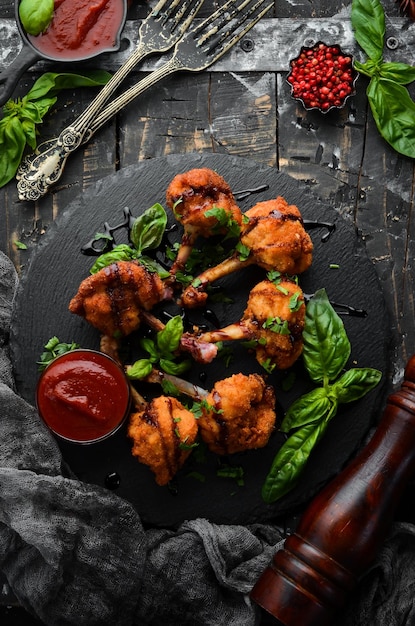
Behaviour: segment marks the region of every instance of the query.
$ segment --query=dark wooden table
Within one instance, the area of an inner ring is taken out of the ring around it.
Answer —
[[[314,194],[333,207],[355,226],[358,236],[363,240],[380,280],[390,316],[392,335],[390,390],[400,382],[405,364],[415,349],[415,276],[413,261],[415,255],[414,162],[398,154],[380,137],[373,120],[366,97],[367,80],[361,76],[357,84],[357,92],[344,109],[324,115],[306,111],[292,99],[285,79],[290,61],[302,45],[321,40],[330,43],[336,42],[358,57],[361,53],[354,40],[350,22],[350,3],[337,0],[319,0],[315,2],[279,0],[274,9],[247,37],[245,41],[208,71],[200,74],[176,74],[143,95],[94,136],[67,164],[63,176],[52,192],[38,202],[19,202],[14,180],[0,191],[0,249],[7,253],[20,271],[28,261],[30,252],[18,249],[14,242],[36,243],[70,201],[103,177],[143,160],[175,153],[219,153],[246,157],[280,170],[307,184]],[[385,59],[415,64],[415,25],[400,14],[398,5],[390,0],[382,2],[387,16]],[[94,95],[94,90],[64,91],[40,128],[40,140],[53,137],[79,114]],[[122,51],[104,55],[88,64],[92,68],[100,67],[113,72],[128,55],[135,44],[138,20],[148,14],[147,2],[133,0],[123,34]],[[8,65],[17,53],[19,42],[14,21],[14,3],[10,0],[0,0],[0,68]],[[27,71],[19,82],[15,96],[22,96],[44,70],[60,68],[57,64],[41,62]],[[397,516],[412,521],[413,512],[403,503]],[[206,0],[202,15],[208,14],[213,2]],[[141,71],[152,70],[154,60],[145,64]],[[131,83],[137,79],[138,71],[126,82]]]

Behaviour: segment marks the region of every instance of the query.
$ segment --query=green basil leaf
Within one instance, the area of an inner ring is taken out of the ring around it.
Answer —
[[[36,101],[36,104],[43,121],[44,116],[49,112],[49,111],[56,102],[58,97],[54,96],[56,97],[45,97]],[[23,100],[24,102],[24,97]]]
[[[303,395],[292,403],[288,409],[281,424],[280,430],[283,432],[288,432],[294,428],[299,428],[308,424],[314,423],[324,418],[330,410],[332,405],[332,401],[328,396],[325,388],[319,387]]]
[[[47,96],[56,96],[56,94],[65,89],[74,89],[80,87],[92,87],[105,85],[111,77],[111,74],[103,70],[95,70],[89,72],[87,71],[82,74],[68,73],[58,73],[48,72],[39,77],[26,96],[27,100],[34,101]]]
[[[293,433],[286,441],[280,449],[274,459],[271,467],[262,487],[261,491],[263,500],[267,503],[273,503],[291,490],[296,484],[306,464],[313,449],[324,433],[328,423],[328,419],[321,422],[308,424]]]
[[[189,370],[191,363],[189,360],[182,361],[177,363],[169,359],[161,358],[159,362],[161,369],[168,374],[175,375],[177,376],[182,374]]]
[[[140,359],[133,364],[127,367],[126,370],[127,377],[134,380],[141,380],[146,378],[151,372],[153,368],[152,363],[147,359]]]
[[[381,78],[374,76],[371,80],[367,89],[367,94],[373,116],[379,131],[383,138],[398,152],[411,158],[415,158],[415,104],[409,95],[408,91],[405,87],[385,78]]]
[[[147,337],[145,337],[140,339],[140,345],[150,356],[150,358],[153,363],[157,361],[159,357],[159,353],[153,340]]]
[[[152,249],[156,248],[160,245],[167,223],[167,215],[163,207],[157,202],[134,221],[131,231],[131,240],[139,253],[146,249]]]
[[[44,346],[45,350],[50,351],[54,350],[58,345],[60,342],[59,338],[56,336],[52,336]]]
[[[379,61],[383,58],[383,53],[385,29],[385,15],[382,5],[379,0],[353,0],[351,12],[351,21],[356,40],[368,57],[374,61]]]
[[[30,102],[25,102],[23,106],[20,108],[19,117],[21,121],[26,120],[34,122],[36,124],[42,123],[42,116],[40,112],[39,108],[36,103]]]
[[[407,85],[415,80],[415,67],[404,63],[394,62],[386,62],[381,64],[379,69],[379,73],[381,77],[386,78],[402,85]]]
[[[149,257],[140,255],[139,257],[140,263],[145,267],[151,272],[157,273],[161,279],[169,278],[170,274],[163,266],[153,259]]]
[[[354,60],[353,64],[356,70],[363,74],[364,74],[369,77],[373,76],[376,72],[379,72],[379,64],[374,62],[370,59],[369,59],[364,63],[360,63],[359,61],[355,60]]]
[[[35,123],[28,120],[22,120],[22,128],[26,138],[26,142],[34,151],[37,146],[37,139],[36,128]]]
[[[28,33],[35,36],[43,32],[48,26],[52,20],[54,9],[54,0],[21,0],[19,7],[19,16],[24,30]]]
[[[339,403],[345,403],[354,401],[359,399],[376,386],[381,379],[382,375],[380,371],[372,368],[351,368],[340,377],[334,384],[332,389],[336,396]]]
[[[168,355],[174,353],[179,347],[184,328],[182,318],[178,315],[168,321],[163,330],[159,331],[156,339],[157,345],[162,355]]]
[[[303,333],[304,346],[303,355],[305,366],[312,380],[324,384],[337,378],[350,356],[351,346],[342,321],[329,302],[325,289],[317,291],[307,304],[305,326]]]
[[[16,116],[5,116],[0,122],[0,188],[8,183],[15,175],[21,160],[26,143],[26,139],[24,130],[20,121]]]
[[[105,267],[115,262],[122,261],[128,261],[134,258],[134,252],[130,246],[126,244],[119,244],[109,251],[99,256],[91,268],[89,273],[94,274]]]

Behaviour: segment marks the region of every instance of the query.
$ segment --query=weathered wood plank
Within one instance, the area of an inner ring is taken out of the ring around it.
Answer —
[[[359,57],[361,53],[355,41],[351,26],[349,9],[345,9],[333,18],[317,18],[310,20],[291,18],[265,18],[245,37],[253,42],[253,48],[246,53],[241,44],[237,46],[211,67],[210,71],[220,72],[227,71],[288,71],[290,59],[297,54],[302,45],[308,45],[320,40],[330,43],[339,43],[346,51]],[[410,23],[405,18],[388,18],[386,38],[393,37],[398,41],[398,47],[392,50],[385,48],[385,60],[399,60],[415,65],[415,23]],[[96,67],[98,62],[101,67],[113,71],[128,58],[136,45],[139,21],[128,21],[122,35],[122,49],[118,52],[102,54],[98,59],[93,59],[83,65],[87,67]],[[21,45],[14,20],[0,18],[0,67],[7,67],[16,56]],[[151,70],[160,65],[160,59],[156,57],[144,63],[142,69],[146,71]],[[37,71],[52,68],[57,63],[39,61],[34,68]]]
[[[367,250],[374,263],[383,285],[390,314],[394,348],[395,380],[399,377],[408,357],[412,354],[414,344],[408,341],[404,334],[409,330],[412,338],[414,329],[413,297],[408,293],[408,289],[413,287],[412,281],[407,279],[411,274],[409,252],[413,250],[413,224],[414,216],[413,207],[414,161],[399,155],[382,139],[375,126],[372,116],[368,115],[361,169],[358,183],[355,222],[365,241]],[[406,313],[405,320],[403,316],[404,309]]]
[[[246,156],[271,165],[276,164],[276,127],[275,76],[270,73],[242,75],[217,73],[210,75],[206,73],[197,77],[184,75],[169,80],[161,86],[152,90],[126,109],[120,117],[122,129],[127,129],[122,132],[120,146],[120,164],[124,166],[142,159],[173,153],[196,152],[213,152],[235,154]]]

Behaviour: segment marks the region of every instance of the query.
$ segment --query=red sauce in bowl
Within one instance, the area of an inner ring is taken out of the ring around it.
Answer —
[[[75,60],[84,59],[115,48],[118,44],[119,33],[124,23],[126,7],[125,0],[55,0],[53,20],[44,33],[36,36],[26,35],[31,44],[42,54],[53,59],[66,60]]]
[[[122,368],[111,358],[100,352],[79,349],[61,355],[52,361],[39,378],[36,393],[36,403],[40,415],[48,427],[58,436],[70,441],[80,443],[90,443],[102,440],[115,432],[122,424],[129,413],[130,403],[130,387]]]

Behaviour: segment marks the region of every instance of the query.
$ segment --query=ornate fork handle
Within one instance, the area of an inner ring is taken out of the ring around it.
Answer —
[[[100,115],[92,116],[93,123],[88,127],[88,121],[79,130],[79,125],[70,126],[63,130],[58,137],[45,142],[40,145],[37,152],[25,158],[19,168],[17,176],[18,181],[17,187],[20,200],[36,200],[45,195],[49,188],[58,181],[63,171],[68,156],[83,143],[87,142],[100,127],[127,104],[132,98],[137,96],[170,74],[184,68],[180,60],[173,56],[165,63],[136,84],[133,89],[133,95],[129,95],[129,90],[114,101],[114,105],[108,105]]]
[[[144,21],[140,24],[138,43],[133,53],[117,71],[80,116],[60,133],[58,137],[48,140],[39,146],[34,154],[27,157],[21,164],[17,173],[19,200],[36,200],[45,195],[51,185],[57,182],[62,174],[68,157],[92,136],[91,129],[93,122],[105,104],[130,72],[147,56],[156,52],[161,53],[167,51],[177,43],[186,31],[196,15],[204,0],[173,0],[164,13],[168,0],[159,0],[158,4]]]
[[[92,122],[107,101],[128,74],[150,52],[145,44],[139,44],[135,51],[117,71],[80,116],[70,125],[61,131],[58,137],[49,140],[39,145],[35,153],[26,157],[19,167],[17,175],[19,196],[20,200],[36,200],[45,195],[49,187],[58,181],[63,172],[68,157],[83,143]]]

